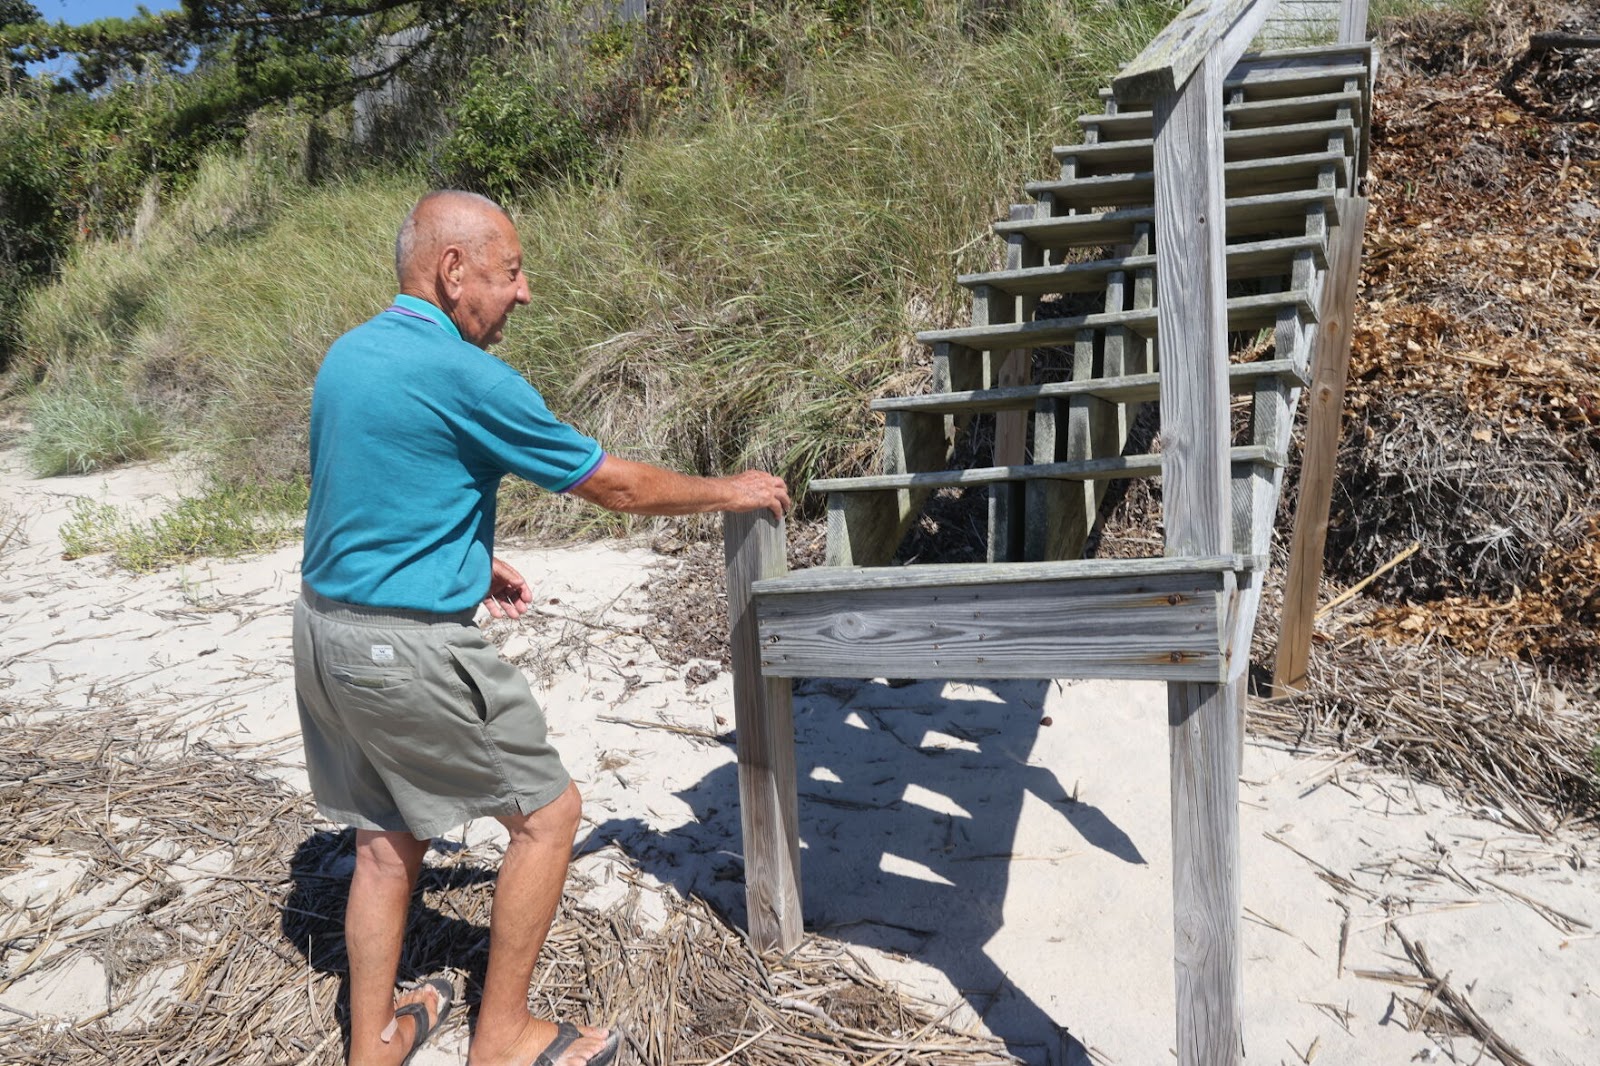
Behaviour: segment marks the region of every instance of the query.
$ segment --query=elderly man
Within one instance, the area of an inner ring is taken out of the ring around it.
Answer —
[[[693,477],[607,455],[596,442],[554,418],[533,386],[486,350],[501,339],[509,312],[530,300],[516,228],[495,203],[467,192],[443,191],[426,195],[406,218],[395,247],[400,294],[385,311],[333,342],[315,381],[311,420],[312,489],[305,534],[302,597],[296,607],[294,633],[296,685],[310,782],[323,815],[356,828],[357,855],[345,919],[350,995],[349,1062],[387,1066],[408,1061],[450,1009],[450,985],[437,979],[396,998],[394,989],[410,897],[430,838],[476,817],[495,817],[510,833],[492,906],[487,973],[468,1066],[601,1066],[616,1055],[618,1032],[535,1018],[527,1009],[531,974],[558,905],[580,813],[580,796],[547,738],[544,717],[520,672],[500,658],[472,622],[480,602],[493,617],[519,617],[532,603],[528,582],[492,553],[498,482],[508,473],[620,512],[661,515],[767,509],[780,516],[790,503],[782,479],[755,470],[724,478]]]

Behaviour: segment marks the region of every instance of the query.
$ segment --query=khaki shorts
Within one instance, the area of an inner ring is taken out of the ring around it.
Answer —
[[[305,586],[294,612],[294,654],[297,700],[310,782],[319,810],[331,820],[369,830],[408,831],[421,840],[440,835],[476,817],[529,814],[563,794],[571,779],[547,738],[544,715],[519,669],[502,659],[472,622],[471,612],[455,615],[360,607],[329,600]]]

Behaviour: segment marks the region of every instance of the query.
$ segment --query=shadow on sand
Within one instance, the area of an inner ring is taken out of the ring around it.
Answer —
[[[1146,862],[1134,841],[1096,807],[1075,801],[1050,770],[1028,764],[1049,682],[1021,681],[955,688],[952,697],[938,681],[905,685],[815,680],[797,683],[795,701],[805,927],[811,932],[909,957],[942,972],[993,1032],[1021,1059],[1051,1066],[1088,1066],[1088,1050],[997,965],[985,948],[1005,924],[1004,911],[1013,863],[1066,857],[1023,853],[1034,844],[1018,838],[1024,803],[1043,803],[1073,827],[1084,842],[1128,864]],[[585,851],[614,842],[650,873],[684,893],[700,895],[742,928],[745,922],[735,766],[720,767],[678,795],[693,809],[695,820],[662,834],[638,819],[614,819],[596,827],[579,846]]]

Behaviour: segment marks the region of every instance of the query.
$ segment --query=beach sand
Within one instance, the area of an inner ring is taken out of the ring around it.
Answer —
[[[914,683],[804,680],[795,691],[806,930],[844,943],[911,994],[954,1006],[953,1022],[985,1025],[1026,1062],[1148,1064],[1171,1062],[1174,1034],[1166,701],[1162,685],[1101,682]],[[1479,1040],[1413,1027],[1405,1003],[1426,997],[1400,938],[1422,943],[1435,968],[1501,1038],[1535,1064],[1592,1064],[1600,1044],[1600,857],[1594,833],[1574,827],[1547,838],[1521,831],[1507,817],[1331,751],[1294,751],[1250,741],[1241,783],[1244,1033],[1248,1062],[1342,1064],[1478,1061]],[[299,588],[298,544],[242,560],[202,560],[142,577],[117,572],[101,557],[64,561],[58,532],[78,497],[156,511],[185,485],[178,464],[139,465],[79,478],[30,479],[16,450],[0,451],[0,538],[14,531],[0,556],[0,706],[8,718],[55,716],[69,729],[74,713],[113,702],[154,717],[179,715],[188,737],[268,767],[295,789],[304,789],[291,678],[289,615]],[[669,666],[636,628],[649,617],[652,568],[675,565],[633,543],[502,551],[535,586],[538,614],[494,631],[536,680],[554,738],[587,800],[576,860],[601,895],[618,892],[618,849],[656,891],[701,895],[738,924],[744,917],[730,679],[711,662]],[[107,976],[91,957],[58,966],[7,943],[0,958],[0,1034],[14,1018],[51,1015],[67,1025],[107,1009]],[[0,926],[11,929],[86,887],[70,857],[35,849],[23,869],[0,869]],[[167,851],[190,883],[217,876],[194,841],[171,841]],[[417,1063],[464,1062],[466,1029],[455,1024]],[[170,1000],[183,975],[157,970],[133,1015]],[[491,857],[498,845],[497,826],[479,822],[451,838]]]

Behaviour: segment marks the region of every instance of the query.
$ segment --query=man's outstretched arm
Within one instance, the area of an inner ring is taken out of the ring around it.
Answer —
[[[743,512],[766,509],[780,519],[791,502],[783,479],[761,471],[751,470],[724,477],[702,477],[686,475],[652,465],[623,459],[608,455],[588,478],[571,490],[572,494],[614,512],[648,515],[676,515],[720,511]]]

